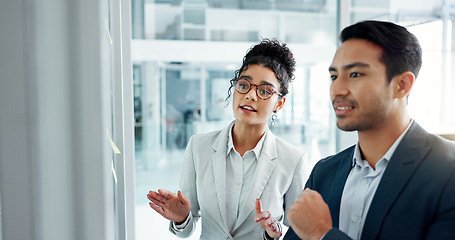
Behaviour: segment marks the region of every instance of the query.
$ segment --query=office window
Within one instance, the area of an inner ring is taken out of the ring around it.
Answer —
[[[233,121],[232,105],[225,101],[230,80],[234,75],[234,70],[230,64],[212,64],[140,62],[134,64],[135,113],[136,125],[135,129],[136,137],[136,239],[146,239],[152,229],[154,236],[158,235],[167,239],[173,239],[172,234],[168,232],[168,222],[148,206],[148,201],[145,196],[148,191],[162,188],[177,192],[184,151],[190,137],[195,134],[207,132],[223,128]],[[284,109],[278,113],[278,119],[275,125],[270,125],[271,130],[277,135],[298,146],[305,149],[313,163],[322,156],[334,153],[334,128],[330,108],[330,103],[327,90],[330,83],[326,68],[327,62],[312,66],[298,67],[298,74],[293,82]],[[199,232],[195,232],[192,239],[199,239]],[[311,78],[319,81],[310,81]]]
[[[274,134],[305,150],[309,157],[309,166],[321,157],[335,152],[335,133],[328,92],[329,80],[327,67],[336,46],[336,1],[235,1],[142,1],[133,0],[133,43],[133,68],[135,123],[135,149],[136,185],[135,189],[136,209],[135,213],[136,239],[147,239],[151,236],[163,239],[178,239],[167,230],[169,222],[151,209],[146,198],[147,191],[162,188],[177,192],[183,156],[189,138],[195,134],[221,129],[228,125],[234,118],[230,99],[226,102],[229,80],[234,77],[234,71],[239,68],[246,50],[264,38],[274,38],[287,43],[294,53],[297,62],[296,77],[291,85],[285,106],[278,114],[277,124],[269,125]],[[232,51],[206,50],[214,44],[219,44],[219,48],[228,48]],[[190,239],[199,239],[200,224]],[[175,42],[190,47],[177,49]],[[141,44],[142,48],[135,51],[134,44]],[[233,50],[237,57],[230,56]],[[201,46],[194,42],[205,42]]]
[[[240,1],[236,0],[224,1],[218,0],[196,1],[148,1],[132,0],[133,12],[133,34],[134,38],[149,39],[174,40],[232,41],[257,41],[266,36],[273,36],[287,42],[294,42],[314,44],[333,44],[333,38],[336,34],[336,0],[320,0],[270,1]]]
[[[422,68],[416,81],[415,86],[409,97],[409,109],[411,116],[415,118],[421,125],[429,131],[436,134],[455,134],[455,113],[452,104],[455,100],[452,93],[455,89],[455,82],[453,81],[455,72],[452,68],[455,55],[455,49],[452,49],[453,34],[455,33],[451,20],[444,24],[444,20],[436,19],[435,20],[414,25],[409,27],[409,30],[416,35],[419,40],[423,50],[423,61]]]
[[[337,46],[337,1],[239,1],[235,0],[179,1],[145,1],[133,0],[133,49],[132,53],[134,80],[136,171],[135,197],[136,201],[136,240],[151,238],[176,239],[168,230],[169,222],[151,209],[146,198],[147,191],[162,188],[177,192],[184,150],[190,136],[223,128],[233,120],[232,105],[225,106],[229,81],[240,66],[242,58],[248,48],[264,38],[275,38],[288,44],[295,54],[297,63],[296,77],[290,88],[285,107],[278,114],[277,124],[269,126],[276,135],[307,151],[311,165],[321,158],[336,152],[335,132],[336,127],[329,97],[329,75],[327,70]],[[397,21],[398,13],[389,10],[395,6],[395,1],[375,2],[361,0],[351,2],[350,17],[351,23],[366,19],[373,19]],[[238,53],[234,58],[225,51],[212,51],[214,45],[233,49]],[[190,239],[199,239],[200,224],[196,231]],[[411,96],[420,94],[415,91]]]
[[[378,20],[391,21],[406,27],[411,32],[416,35],[421,45],[423,53],[423,64],[414,86],[409,97],[409,104],[408,109],[412,117],[427,130],[435,134],[446,135],[455,133],[455,113],[451,104],[455,99],[452,94],[455,90],[455,83],[453,79],[455,72],[452,67],[455,54],[455,43],[454,39],[455,33],[455,28],[453,24],[453,18],[454,14],[451,11],[454,7],[453,1],[446,1],[438,3],[431,1],[421,1],[414,4],[413,8],[404,7],[410,5],[405,1],[377,1],[357,0],[351,2],[351,23],[369,19]]]

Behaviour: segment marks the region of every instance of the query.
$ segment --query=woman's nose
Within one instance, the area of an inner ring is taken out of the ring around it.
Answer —
[[[251,85],[250,90],[245,94],[247,98],[255,101],[257,100],[257,90],[255,85]]]

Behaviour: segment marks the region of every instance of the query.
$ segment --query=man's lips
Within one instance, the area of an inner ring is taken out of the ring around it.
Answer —
[[[352,104],[344,102],[335,102],[334,101],[333,106],[336,116],[343,116],[349,113],[354,109],[355,109],[355,106]]]
[[[353,109],[353,107],[349,107],[345,106],[346,107],[334,107],[336,111],[337,110],[342,111],[349,110]]]

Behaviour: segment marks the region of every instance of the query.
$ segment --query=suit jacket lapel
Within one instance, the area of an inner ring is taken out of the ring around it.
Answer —
[[[276,165],[273,161],[277,157],[276,142],[275,136],[269,131],[268,131],[264,141],[262,149],[261,154],[258,159],[258,164],[255,172],[254,181],[252,185],[249,193],[242,207],[238,217],[234,225],[233,230],[235,231],[247,218],[250,214],[255,208],[255,200],[261,196],[264,189]],[[248,219],[249,221],[253,221],[252,219]]]
[[[415,121],[398,146],[390,160],[374,196],[367,215],[362,233],[361,239],[376,239],[387,212],[391,207],[396,199],[415,171],[417,167],[427,154],[430,148],[426,144],[428,133],[423,130]]]
[[[219,208],[217,209],[213,209],[213,211],[220,211],[221,219],[216,218],[220,226],[222,226],[226,233],[230,233],[227,228],[226,211],[226,170],[227,148],[227,142],[230,126],[226,127],[228,128],[223,129],[213,144],[213,148],[215,152],[211,157],[212,163],[215,183],[215,187]]]
[[[332,219],[332,223],[334,227],[338,228],[339,224],[339,216],[341,199],[345,184],[348,176],[352,167],[352,160],[354,152],[355,146],[353,146],[345,151],[345,154],[341,157],[339,166],[330,189],[329,197],[327,199],[327,203],[329,207],[331,213]]]

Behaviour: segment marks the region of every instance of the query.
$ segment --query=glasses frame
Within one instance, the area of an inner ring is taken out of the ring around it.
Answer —
[[[256,89],[256,93],[257,97],[263,100],[267,100],[271,98],[274,95],[272,94],[276,94],[281,97],[282,97],[282,94],[275,90],[272,85],[268,84],[261,84],[257,85],[252,83],[249,81],[245,79],[236,79],[234,83],[234,87],[235,91],[239,93],[240,94],[246,94],[250,92],[253,85]],[[259,87],[265,85],[272,86],[272,92],[268,98],[264,98],[260,97],[258,91],[259,91]],[[241,80],[243,80],[249,83],[250,84],[249,87],[248,91],[247,91],[244,93],[239,92],[239,90],[237,90],[237,83]]]

